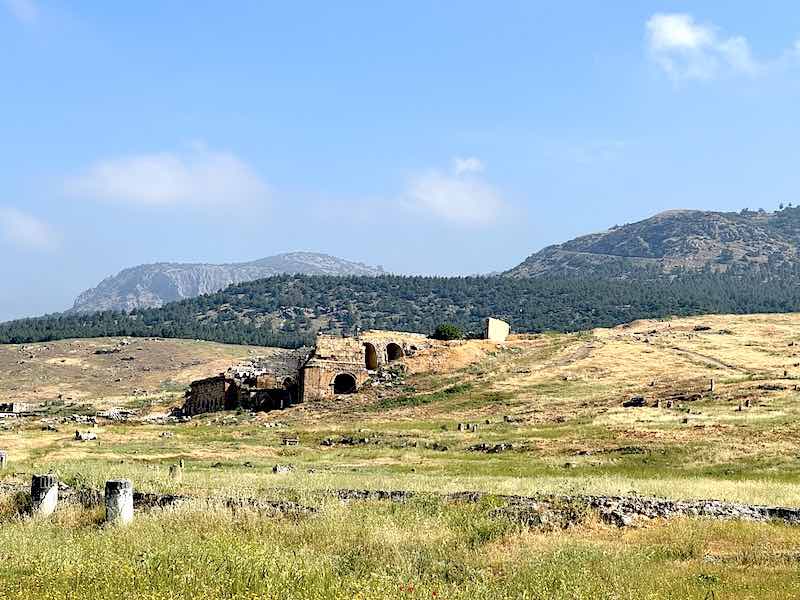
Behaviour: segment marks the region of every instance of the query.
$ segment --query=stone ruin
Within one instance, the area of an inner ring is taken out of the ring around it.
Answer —
[[[275,349],[271,354],[251,359],[237,365],[218,375],[192,382],[181,411],[183,415],[190,416],[203,413],[242,408],[255,411],[282,409],[302,400],[300,392],[300,377],[303,366],[309,358],[312,350],[308,348],[302,348],[295,350],[287,350]]]
[[[436,343],[421,334],[376,330],[371,330],[349,337],[319,334],[314,347],[295,350],[273,349],[269,355],[251,359],[218,375],[192,382],[181,412],[187,416],[223,410],[244,409],[258,411],[281,409],[303,401],[330,399],[338,396],[356,393],[368,380],[382,370],[421,350],[431,347]]]
[[[319,335],[314,350],[301,370],[302,400],[322,400],[357,392],[368,380],[378,372],[421,350],[431,348],[435,342],[421,334],[375,330],[360,333],[353,337],[344,338],[328,335]]]
[[[300,402],[329,399],[356,393],[366,382],[393,367],[402,364],[403,359],[442,343],[431,339],[423,334],[380,330],[368,330],[349,336],[318,334],[314,347],[294,350],[272,349],[269,355],[251,359],[216,376],[196,381],[191,384],[181,411],[187,416],[216,411],[242,409],[257,411],[282,409]],[[504,342],[510,331],[508,323],[495,319],[487,319],[484,334],[485,339]]]
[[[502,320],[490,317],[485,320],[484,325],[484,339],[499,342],[505,342],[510,334],[510,325]]]
[[[251,359],[219,375],[192,382],[181,412],[187,416],[223,410],[244,409],[258,411],[281,409],[303,401],[328,399],[357,392],[363,384],[380,370],[422,349],[431,347],[434,342],[421,334],[374,330],[359,333],[351,338],[322,334],[318,335],[314,347],[295,350],[274,349],[269,355]]]

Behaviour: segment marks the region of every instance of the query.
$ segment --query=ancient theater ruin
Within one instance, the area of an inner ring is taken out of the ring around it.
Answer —
[[[302,348],[295,350],[270,349],[263,355],[235,366],[216,376],[196,381],[191,384],[182,409],[183,414],[190,416],[214,411],[242,409],[254,411],[263,411],[286,408],[296,403],[332,399],[358,392],[365,384],[385,370],[404,367],[403,359],[448,343],[433,340],[422,334],[395,331],[369,330],[350,336],[318,334],[314,348]],[[487,319],[484,331],[485,339],[504,340],[509,331],[507,323],[493,319]]]

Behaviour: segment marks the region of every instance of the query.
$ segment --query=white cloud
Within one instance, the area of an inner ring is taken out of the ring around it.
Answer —
[[[5,242],[23,249],[46,251],[54,250],[59,244],[59,237],[51,226],[33,216],[11,207],[0,206],[0,237]]]
[[[182,206],[211,208],[220,206],[245,205],[268,202],[270,194],[268,186],[249,165],[231,153],[212,151],[200,146],[183,153],[163,152],[108,159],[95,162],[81,173],[65,181],[65,189],[70,196],[103,201],[127,203],[150,207]]]
[[[654,61],[671,77],[676,80],[693,79],[707,80],[726,73],[736,72],[751,75],[757,74],[763,67],[753,56],[747,39],[741,36],[727,37],[721,36],[715,26],[698,24],[691,15],[681,13],[655,14],[645,23],[649,50]]]
[[[483,164],[477,158],[454,159],[452,172],[433,170],[410,177],[404,201],[406,205],[416,210],[452,223],[464,225],[485,225],[494,222],[505,206],[498,189],[475,174],[483,169]]]
[[[456,174],[459,175],[467,173],[480,172],[484,171],[484,164],[480,159],[473,157],[469,157],[463,158],[457,157],[453,159],[453,167]]]
[[[27,24],[35,23],[38,19],[39,15],[39,10],[37,4],[32,0],[2,0],[3,3],[10,12],[20,21]]]

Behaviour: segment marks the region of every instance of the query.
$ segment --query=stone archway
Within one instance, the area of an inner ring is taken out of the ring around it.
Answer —
[[[391,343],[387,344],[386,348],[387,358],[388,362],[393,362],[397,360],[401,359],[405,356],[402,348],[398,343]]]
[[[365,357],[365,366],[367,370],[374,371],[378,369],[378,356],[377,351],[375,347],[372,343],[366,342],[368,343],[364,343]]]
[[[290,403],[294,403],[298,400],[299,394],[299,388],[294,378],[290,377],[286,377],[283,381],[282,387],[288,395]]]
[[[357,384],[356,379],[352,374],[346,373],[340,373],[334,378],[333,385],[333,391],[335,395],[350,394],[354,394],[357,390]]]

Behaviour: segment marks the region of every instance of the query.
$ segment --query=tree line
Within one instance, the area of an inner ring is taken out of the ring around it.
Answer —
[[[108,311],[81,315],[56,314],[0,324],[0,343],[26,343],[69,338],[119,336],[183,338],[289,348],[312,344],[318,331],[351,333],[357,329],[393,329],[431,334],[442,323],[454,324],[468,335],[480,333],[484,317],[493,316],[508,321],[515,332],[572,331],[615,325],[637,319],[715,313],[791,312],[800,310],[800,273],[795,269],[763,270],[743,274],[685,273],[669,278],[550,277],[538,278],[487,277],[355,276],[330,276],[284,275],[238,284],[212,294],[129,313]]]

